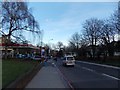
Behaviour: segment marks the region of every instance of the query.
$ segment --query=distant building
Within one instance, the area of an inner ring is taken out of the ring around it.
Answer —
[[[1,53],[0,54],[3,54],[1,55],[0,56],[2,56],[4,58],[5,57],[6,47],[7,45],[7,56],[13,58],[17,56],[15,55],[22,54],[33,54],[40,53],[40,48],[32,45],[33,44],[24,44],[12,43],[6,44],[6,38],[8,37],[3,36],[1,37],[0,38],[0,52],[3,52]],[[11,42],[10,39],[9,41]]]

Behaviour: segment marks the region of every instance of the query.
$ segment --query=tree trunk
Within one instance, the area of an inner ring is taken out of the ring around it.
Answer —
[[[8,57],[8,47],[10,43],[10,35],[6,35],[5,38],[5,54],[4,58],[7,59]]]

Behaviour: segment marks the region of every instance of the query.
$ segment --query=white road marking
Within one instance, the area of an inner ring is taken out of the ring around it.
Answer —
[[[100,74],[104,76],[106,76],[113,79],[118,80],[120,80],[119,78],[113,76],[103,73],[99,73],[96,71],[95,70],[84,67],[81,67],[81,68],[95,73]]]
[[[101,66],[112,68],[116,69],[120,69],[119,67],[112,66],[108,65],[98,64],[89,62],[81,61],[75,61],[78,62],[90,64]]]
[[[95,70],[89,68],[83,67],[79,65],[76,64],[77,67],[87,70],[93,72],[95,72]]]
[[[84,69],[92,72],[96,72],[92,69],[86,68],[87,67],[81,67]]]
[[[103,73],[101,74],[108,77],[109,77],[116,80],[120,80],[120,79],[110,75]]]

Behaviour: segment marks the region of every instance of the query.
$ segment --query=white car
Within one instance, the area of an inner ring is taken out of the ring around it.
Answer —
[[[74,66],[75,64],[75,60],[73,56],[72,55],[68,55],[64,57],[63,61],[63,65],[68,66]]]

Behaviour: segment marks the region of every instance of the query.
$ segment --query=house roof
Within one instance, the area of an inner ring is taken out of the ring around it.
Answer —
[[[39,49],[39,47],[34,46],[31,44],[7,44],[8,47],[15,48],[30,48]],[[1,47],[5,47],[7,45],[3,43],[0,44]]]

